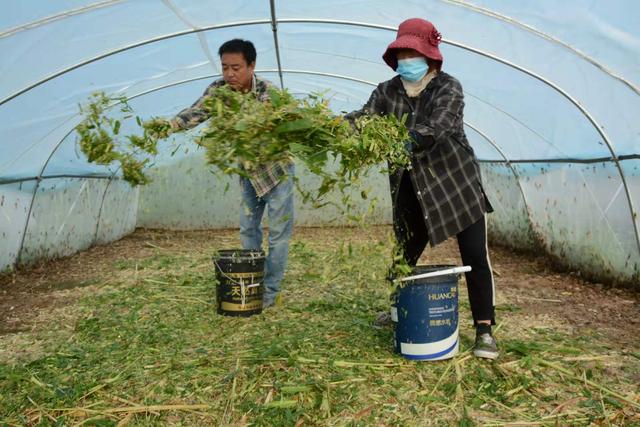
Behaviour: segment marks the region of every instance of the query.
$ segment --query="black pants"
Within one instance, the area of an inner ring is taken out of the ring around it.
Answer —
[[[480,320],[491,320],[491,324],[495,324],[494,284],[487,247],[487,238],[485,216],[456,235],[463,265],[472,267],[471,271],[465,274],[467,287],[474,324]],[[415,194],[411,180],[406,172],[401,181],[399,192],[394,205],[394,229],[397,241],[407,263],[411,266],[415,266],[429,240],[428,232],[424,223],[422,209]]]

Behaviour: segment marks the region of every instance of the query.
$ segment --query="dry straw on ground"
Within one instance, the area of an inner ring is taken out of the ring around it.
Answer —
[[[119,242],[1,278],[4,314],[0,342],[0,420],[9,425],[159,425],[404,425],[632,425],[640,422],[640,365],[638,296],[625,291],[596,288],[574,276],[549,270],[543,259],[521,256],[497,247],[492,251],[498,291],[498,337],[502,353],[496,363],[473,358],[468,351],[473,339],[464,284],[460,295],[462,352],[452,360],[429,363],[410,362],[392,352],[392,329],[373,330],[371,323],[378,311],[388,308],[388,288],[383,280],[390,249],[387,227],[360,229],[296,229],[281,306],[250,318],[233,318],[216,315],[210,254],[216,249],[238,246],[235,231],[169,232],[140,230]],[[454,241],[424,253],[424,263],[459,263]]]

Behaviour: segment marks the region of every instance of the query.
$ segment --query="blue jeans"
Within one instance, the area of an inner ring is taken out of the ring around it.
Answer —
[[[261,198],[257,196],[255,190],[249,180],[242,176],[241,180],[242,202],[240,212],[240,235],[243,249],[261,249],[263,237],[261,222],[265,208],[268,208],[269,227],[268,244],[268,252],[265,263],[264,290],[263,301],[272,303],[280,289],[280,285],[283,278],[287,263],[289,243],[292,234],[294,218],[293,183],[294,165],[292,164],[288,172],[289,176]]]

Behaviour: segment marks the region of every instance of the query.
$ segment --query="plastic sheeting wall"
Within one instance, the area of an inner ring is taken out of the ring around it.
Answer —
[[[482,162],[485,181],[496,212],[489,217],[492,236],[517,248],[542,247],[564,264],[601,279],[633,281],[640,277],[640,244],[638,230],[640,135],[640,36],[636,21],[640,4],[630,0],[609,2],[555,1],[440,0],[388,2],[379,0],[302,2],[293,0],[221,2],[177,0],[62,0],[34,6],[21,1],[3,5],[0,15],[0,231],[0,269],[43,256],[59,256],[122,235],[137,225],[185,228],[234,225],[238,202],[233,183],[216,181],[206,170],[200,153],[179,151],[173,157],[165,154],[175,148],[170,142],[153,172],[155,183],[137,193],[118,181],[106,180],[118,171],[87,164],[76,148],[73,127],[80,121],[76,105],[97,90],[127,95],[140,116],[171,116],[197,98],[208,83],[220,73],[217,47],[234,36],[250,39],[257,45],[259,74],[301,95],[327,88],[335,111],[350,111],[364,103],[375,84],[394,75],[380,57],[402,19],[417,16],[432,20],[443,35],[444,69],[462,81],[466,99],[465,118],[468,136]],[[389,221],[386,177],[373,175],[368,183],[382,199],[370,218],[374,221]],[[299,210],[299,224],[321,224],[335,216],[330,211]],[[361,210],[369,209],[368,201],[362,201]]]
[[[151,175],[153,182],[141,190],[137,224],[141,227],[179,229],[237,228],[240,209],[241,197],[237,178],[227,177],[212,173],[201,155],[193,155],[169,166],[156,168]],[[324,201],[330,204],[319,209],[303,204],[297,192],[295,203],[295,225],[300,226],[324,226],[351,225],[361,222],[372,224],[389,224],[391,217],[391,209],[388,180],[379,170],[370,170],[369,175],[357,188],[347,192],[351,199],[357,202],[353,209],[339,209],[335,206],[343,206],[341,199],[342,195],[337,192],[329,194]],[[297,165],[296,173],[300,186],[307,192],[321,185],[321,180],[307,171],[302,165]],[[360,201],[361,190],[366,191],[368,202]],[[269,218],[265,213],[265,222]]]

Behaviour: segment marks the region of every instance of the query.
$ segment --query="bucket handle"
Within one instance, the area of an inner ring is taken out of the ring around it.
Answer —
[[[399,280],[402,282],[426,278],[434,277],[444,275],[456,274],[465,273],[471,271],[471,266],[460,266],[462,267],[457,267],[441,270],[430,272],[412,276],[406,277]]]
[[[224,273],[225,272],[221,271],[220,272],[225,278],[231,282],[236,285],[245,286],[249,288],[255,287],[260,285],[260,282],[256,283],[254,283],[255,276],[259,276],[257,275],[259,274],[253,275],[251,277],[249,281],[251,283],[247,285],[245,285],[243,280],[238,281]]]

